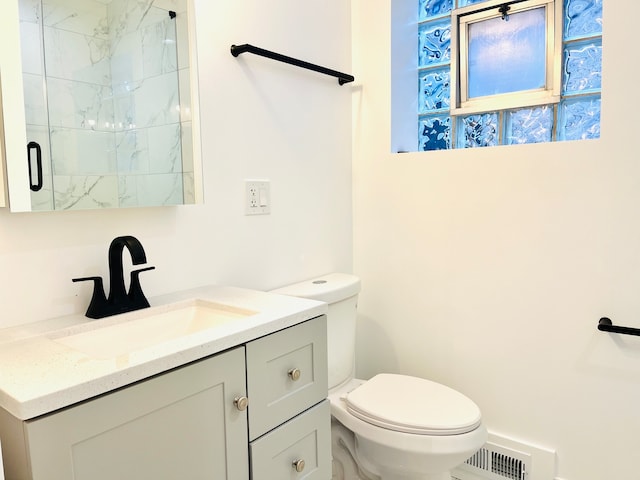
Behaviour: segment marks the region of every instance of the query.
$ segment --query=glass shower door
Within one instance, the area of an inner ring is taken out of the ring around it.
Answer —
[[[177,12],[155,6],[155,1],[110,0],[20,0],[20,21],[26,121],[33,210],[75,209],[185,204],[183,173],[190,160],[183,152],[183,131],[189,124],[181,113],[180,97]],[[35,163],[40,158],[41,168]]]

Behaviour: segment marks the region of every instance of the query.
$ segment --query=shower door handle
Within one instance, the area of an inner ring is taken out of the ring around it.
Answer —
[[[27,145],[27,154],[29,178],[30,189],[35,192],[41,190],[43,186],[42,159],[42,154],[40,145],[36,142],[31,141]],[[34,161],[32,157],[32,151],[35,151],[35,159],[36,179],[34,183],[33,165]]]

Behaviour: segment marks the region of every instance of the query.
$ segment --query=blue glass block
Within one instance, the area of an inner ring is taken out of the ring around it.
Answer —
[[[462,7],[487,1],[488,0],[459,0],[458,5],[460,7]]]
[[[544,106],[515,110],[507,111],[505,115],[505,143],[510,145],[517,144],[539,143],[552,142],[553,114],[553,107],[549,105]]]
[[[564,49],[564,63],[562,93],[566,94],[585,93],[597,91],[601,90],[602,56],[602,44],[601,40],[573,43],[566,45]]]
[[[564,39],[571,39],[602,34],[602,0],[565,0],[564,17]]]
[[[451,117],[447,115],[422,117],[419,121],[419,150],[423,151],[451,149]]]
[[[558,140],[578,140],[595,139],[600,138],[600,123],[601,101],[599,96],[592,97],[583,97],[563,100],[560,104],[558,119]]]
[[[460,118],[458,123],[457,146],[460,148],[468,148],[492,146],[498,145],[499,128],[497,112],[473,115]]]
[[[453,0],[419,0],[419,20],[421,21],[437,17],[442,16],[450,12],[453,8]]]
[[[442,64],[450,62],[450,57],[451,23],[450,18],[446,20],[426,23],[419,26],[419,57],[418,61],[419,67],[423,67]]]
[[[419,113],[425,113],[443,109],[450,109],[450,68],[437,69],[420,72],[419,77]]]

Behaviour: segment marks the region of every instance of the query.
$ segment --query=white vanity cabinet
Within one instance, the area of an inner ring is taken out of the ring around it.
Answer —
[[[331,478],[330,427],[330,410],[327,395],[327,352],[326,317],[322,316],[256,340],[247,344],[247,385],[249,400],[249,431],[252,480],[298,479],[313,480],[327,480]]]
[[[30,472],[8,472],[8,479],[59,480],[168,479],[219,479],[248,480],[246,412],[237,410],[233,398],[245,396],[245,375],[244,348],[240,347],[158,376],[137,384],[41,418],[25,422],[24,428]]]
[[[247,367],[247,389],[250,400],[249,417],[249,439],[253,440],[283,423],[295,415],[318,403],[327,397],[327,365],[326,320],[322,317],[280,331],[248,343],[246,347]]]
[[[330,432],[330,411],[327,396],[326,316],[322,315],[128,386],[30,420],[22,421],[0,408],[0,435],[4,452],[6,480],[172,480],[179,479],[200,480],[329,480],[331,475]]]

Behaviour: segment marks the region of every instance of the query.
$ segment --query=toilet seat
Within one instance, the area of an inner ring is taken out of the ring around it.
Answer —
[[[444,385],[421,378],[395,374],[379,374],[348,393],[344,398],[347,411],[352,415],[367,423],[398,432],[425,435],[443,436],[465,434],[479,427],[481,421],[481,415],[478,406],[466,396]]]

